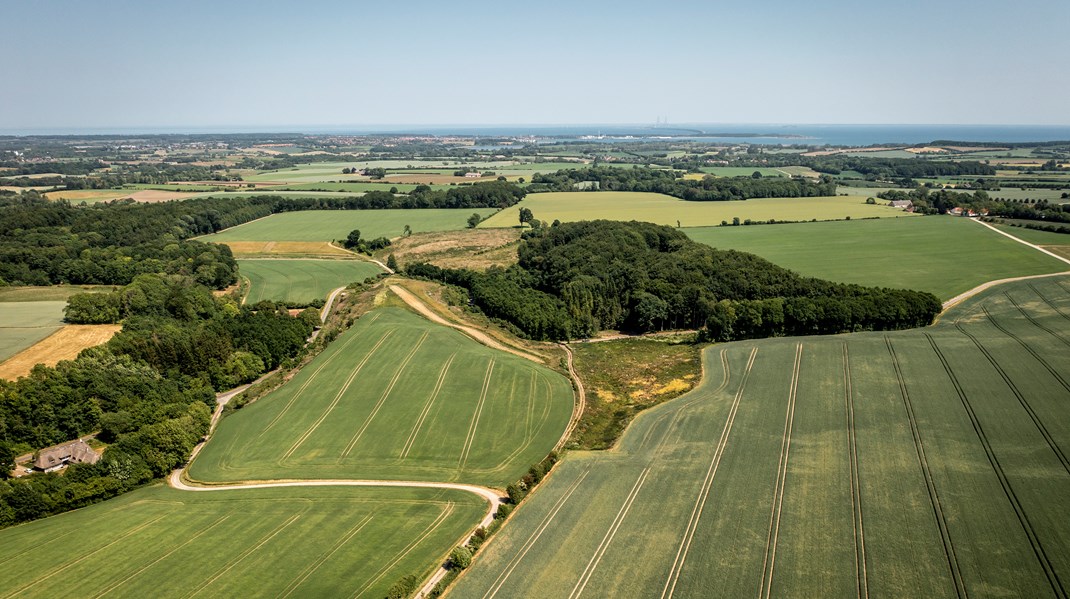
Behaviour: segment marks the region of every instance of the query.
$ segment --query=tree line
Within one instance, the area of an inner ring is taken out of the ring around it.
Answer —
[[[535,173],[528,191],[532,193],[547,191],[574,191],[578,189],[605,191],[624,191],[661,193],[689,201],[718,201],[743,200],[752,198],[833,196],[836,192],[836,185],[829,177],[816,182],[804,179],[773,177],[766,178],[738,177],[718,178],[709,175],[700,180],[678,179],[678,171],[668,169],[597,167],[579,169],[565,169],[552,173]]]
[[[54,369],[38,364],[29,375],[14,382],[0,381],[0,478],[10,471],[14,455],[97,432],[100,440],[110,444],[97,464],[74,464],[63,474],[36,474],[0,483],[0,527],[79,507],[122,493],[169,472],[186,461],[195,444],[207,433],[216,392],[250,381],[299,355],[319,316],[311,309],[294,318],[282,307],[269,302],[241,307],[230,297],[216,298],[208,288],[182,276],[141,275],[133,283],[111,293],[72,295],[66,312],[70,322],[123,322],[123,329],[105,344],[85,350],[74,360],[60,362]]]
[[[466,289],[473,304],[490,317],[533,339],[563,340],[588,337],[602,329],[621,329],[640,333],[668,329],[703,329],[703,337],[723,341],[761,336],[820,334],[870,330],[891,330],[927,325],[942,308],[938,298],[925,292],[864,287],[803,277],[749,253],[711,248],[695,242],[673,228],[638,222],[589,221],[545,226],[526,235],[518,250],[518,265],[479,272],[465,269],[445,269],[417,262],[406,266],[406,274],[433,279]]]

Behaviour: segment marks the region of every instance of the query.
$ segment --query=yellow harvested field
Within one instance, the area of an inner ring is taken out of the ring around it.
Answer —
[[[121,329],[121,325],[67,325],[45,339],[15,355],[0,364],[0,379],[13,380],[28,374],[37,363],[53,366],[62,360],[73,359],[84,349],[105,343]]]
[[[49,199],[54,200],[85,201],[118,199],[127,195],[126,191],[113,189],[109,190],[64,190],[49,192],[44,195]]]
[[[139,190],[123,196],[134,199],[135,201],[149,203],[160,202],[187,198],[197,194],[194,193],[158,190]]]
[[[259,256],[271,256],[276,257],[289,256],[329,257],[352,258],[353,254],[342,248],[332,245],[328,242],[256,241],[233,241],[225,243],[231,248],[232,252],[236,257]]]

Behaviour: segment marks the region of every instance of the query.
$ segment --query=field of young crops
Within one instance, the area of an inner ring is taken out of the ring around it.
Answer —
[[[394,238],[402,235],[406,224],[414,232],[458,230],[466,228],[468,217],[475,212],[485,217],[493,213],[494,209],[436,209],[346,210],[308,211],[280,213],[199,238],[200,241],[222,243],[233,241],[289,241],[304,242],[342,240],[354,229],[360,230],[363,239],[382,237]]]
[[[565,377],[525,359],[485,347],[452,329],[431,323],[403,309],[387,307],[366,314],[283,387],[224,420],[212,440],[190,466],[189,475],[196,480],[215,481],[291,478],[345,478],[456,481],[505,487],[551,450],[565,429],[573,407],[572,388]]]
[[[705,381],[695,391],[641,414],[611,453],[572,453],[515,514],[456,585],[452,597],[792,597],[1065,597],[1070,575],[1070,426],[1065,414],[1070,396],[1070,278],[1060,277],[997,286],[951,310],[936,326],[914,331],[752,341],[711,346],[705,353]]]
[[[262,300],[282,301],[292,304],[306,304],[316,299],[325,299],[331,290],[375,276],[384,271],[373,263],[360,260],[322,260],[302,259],[296,260],[274,259],[259,259],[255,260],[238,260],[241,275],[249,279],[250,287],[245,299],[246,303],[255,303]]]
[[[0,302],[0,362],[50,335],[62,327],[63,312],[66,301],[12,301],[10,302]]]
[[[930,291],[945,300],[989,280],[1069,270],[1066,264],[996,233],[968,219],[945,216],[928,216],[911,218],[753,226],[696,228],[684,230],[692,239],[720,249],[734,249],[753,253],[804,275],[844,282]],[[1022,229],[1014,228],[1011,233],[1017,235]]]
[[[203,492],[183,492],[157,485],[87,508],[0,531],[0,597],[215,597],[262,596],[285,597],[381,597],[403,575],[428,575],[437,559],[443,558],[485,512],[485,502],[471,493],[431,489],[331,488],[285,488]]]

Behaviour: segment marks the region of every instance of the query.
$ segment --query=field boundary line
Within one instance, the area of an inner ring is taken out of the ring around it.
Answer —
[[[284,599],[292,594],[306,580],[339,550],[345,545],[374,519],[374,515],[368,515],[347,532],[330,550],[310,565],[292,581],[287,585],[282,594],[278,595],[279,599]]]
[[[295,522],[300,519],[301,514],[295,514],[264,537],[254,545],[244,550],[237,556],[231,559],[225,567],[216,572],[214,576],[202,582],[191,592],[184,596],[187,598],[195,596],[201,592],[227,573],[245,559],[254,553]]]
[[[758,351],[758,347],[753,347],[738,388],[734,396],[732,404],[705,478],[698,494],[685,531],[661,595],[662,599],[671,598],[674,592],[687,557],[692,540],[702,515],[705,503],[711,488],[731,432],[741,399],[743,395]]]
[[[1017,387],[1006,371],[1002,367],[995,358],[976,338],[961,325],[957,325],[958,330],[967,337],[984,356],[1018,401],[1067,473],[1070,474],[1070,462],[1031,405]],[[1038,355],[1019,338],[995,322],[988,310],[982,306],[985,315],[994,326],[1016,341],[1051,373],[1068,392],[1070,390],[1065,381]]]
[[[398,459],[405,459],[418,436],[420,430],[439,394],[443,385],[449,369],[456,356],[456,351],[445,362],[440,371],[436,384],[416,421]]]
[[[843,374],[845,393],[845,406],[847,427],[848,449],[850,464],[850,481],[852,500],[853,523],[855,546],[855,560],[858,595],[858,599],[868,599],[869,595],[863,520],[862,500],[855,417],[855,409],[848,343],[844,341],[842,345],[843,359]]]
[[[556,517],[565,504],[589,474],[591,470],[587,469],[573,482],[562,496],[555,503],[538,527],[529,537],[522,546],[517,555],[507,562],[508,568],[498,575],[491,587],[484,595],[482,599],[490,599],[495,597],[515,569]]]
[[[1064,257],[1050,251],[1038,245],[1031,243],[1011,234],[997,228],[985,222],[978,219],[970,219],[992,230],[1017,242],[1032,248],[1067,264],[1070,264],[1070,259]]]
[[[940,534],[947,562],[957,596],[961,599],[966,599],[968,595],[951,538],[949,528],[934,480],[925,455],[924,446],[916,420],[904,377],[894,348],[888,335],[883,335],[891,358],[893,369],[899,386],[901,398],[903,400],[916,451]]]
[[[92,597],[92,599],[97,599],[120,587],[129,581],[138,576],[150,568],[191,543],[230,518],[230,515],[226,515],[192,536],[188,538],[183,542],[155,559],[151,562],[143,566],[125,578],[115,583],[101,591]]]
[[[620,527],[623,523],[634,502],[646,480],[651,468],[649,465],[642,472],[633,486],[602,540],[589,561],[584,571],[569,595],[569,599],[576,599],[582,594],[589,581]]]
[[[463,469],[466,464],[470,451],[475,439],[475,435],[483,408],[488,394],[493,370],[495,365],[495,359],[491,358],[488,364],[480,395],[469,429],[458,463],[458,468]]]
[[[283,418],[308,386],[312,383],[316,376],[350,345],[357,337],[358,337],[355,333],[349,338],[343,344],[312,372],[310,376],[301,386],[279,414],[259,433],[258,438],[262,436]],[[379,317],[380,313],[376,312],[366,324],[370,325]]]
[[[429,331],[424,331],[421,337],[399,365],[390,381],[361,427],[346,446],[343,451],[339,459],[345,459],[351,453],[378,413],[395,386],[400,379],[402,374],[409,363],[422,346],[429,335]]]
[[[165,514],[142,524],[124,533],[115,539],[96,549],[64,565],[50,571],[44,574],[4,596],[3,599],[7,599],[15,596],[29,589],[78,564],[88,559],[94,555],[118,543],[165,518]]]
[[[954,387],[957,395],[971,422],[975,433],[983,448],[993,470],[1031,545],[1035,555],[1048,580],[1054,594],[1058,597],[1067,597],[1066,592],[1036,532],[1001,465],[965,392],[942,352],[930,334],[925,335],[937,356]]]
[[[792,376],[789,389],[782,443],[775,487],[765,554],[759,597],[770,598],[771,591],[784,497],[789,464],[791,440],[793,429],[794,416],[803,350],[803,343],[797,343]]]
[[[385,332],[379,340],[369,351],[358,365],[354,369],[336,395],[334,399],[324,412],[311,426],[293,445],[283,456],[280,461],[288,459],[313,433],[322,423],[339,403],[342,397],[357,375],[384,342],[388,338],[394,333],[393,329]]]
[[[411,542],[402,549],[394,560],[380,569],[375,577],[368,581],[355,592],[351,597],[355,598],[363,594],[366,590],[377,582],[427,538],[437,530],[441,525],[453,512],[456,505],[453,501],[449,501],[432,523],[428,525],[420,536]]]

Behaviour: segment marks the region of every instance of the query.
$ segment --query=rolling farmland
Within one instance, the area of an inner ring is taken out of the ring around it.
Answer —
[[[493,213],[494,209],[431,209],[409,210],[404,209],[336,211],[306,211],[275,214],[268,217],[230,228],[218,233],[197,238],[206,242],[225,243],[231,241],[290,241],[305,242],[344,239],[353,229],[359,229],[366,240],[382,236],[393,238],[402,235],[405,224],[414,232],[458,230],[466,228],[466,220],[475,211],[485,217]]]
[[[261,260],[239,260],[240,273],[250,281],[250,289],[245,298],[246,303],[254,303],[264,300],[280,301],[292,304],[306,304],[316,299],[325,299],[330,291],[353,282],[359,282],[383,272],[381,268],[373,263],[359,260],[265,259]]]
[[[381,597],[402,575],[429,573],[433,562],[447,553],[483,514],[486,502],[469,493],[431,489],[363,488],[262,489],[193,493],[155,486],[80,510],[0,531],[0,597],[184,597],[257,596],[294,597],[341,596]]]
[[[641,414],[612,452],[570,454],[459,580],[451,597],[576,596],[646,597],[775,596],[896,597],[1065,596],[1070,577],[1070,426],[1065,417],[1070,387],[1070,278],[1058,277],[1000,285],[958,305],[935,326],[912,331],[750,341],[712,346],[705,351],[705,382],[693,392]]]
[[[717,202],[691,202],[660,194],[637,192],[553,192],[528,195],[522,202],[499,212],[480,224],[481,228],[510,227],[518,225],[519,208],[528,207],[537,219],[549,223],[556,219],[565,222],[599,219],[622,220],[635,220],[673,226],[694,227],[719,225],[723,221],[731,222],[734,217],[759,221],[775,220],[830,220],[848,217],[856,219],[874,217],[905,217],[914,215],[886,206],[865,204],[865,197],[849,196],[804,198],[770,198]]]
[[[695,240],[720,249],[734,249],[753,253],[807,276],[865,285],[907,288],[929,291],[945,300],[986,281],[1009,277],[1066,271],[1067,265],[963,218],[932,216],[926,217],[840,222],[787,224],[768,226],[715,227],[687,229],[686,233]],[[1013,229],[1015,236],[1022,229]]]
[[[188,469],[195,480],[214,481],[288,478],[346,478],[451,481],[503,486],[519,478],[531,464],[543,458],[564,432],[573,407],[572,389],[565,377],[524,359],[485,347],[449,328],[435,325],[401,308],[381,308],[365,316],[282,388],[224,420],[212,440]]]

